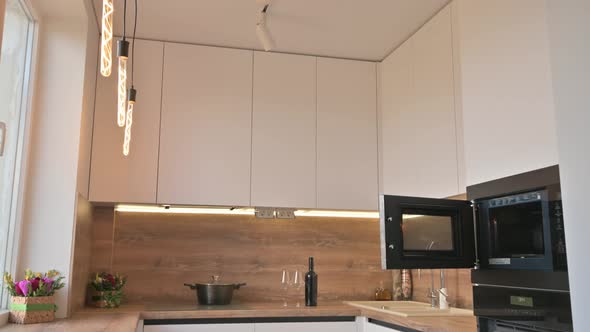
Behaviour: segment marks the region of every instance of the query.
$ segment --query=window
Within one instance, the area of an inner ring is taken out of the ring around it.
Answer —
[[[24,131],[27,115],[29,96],[28,92],[34,25],[33,21],[25,5],[20,0],[7,0],[0,56],[0,272],[9,271],[13,272],[14,259],[15,235],[17,228],[17,209],[20,190],[21,165]],[[5,308],[8,296],[1,277],[0,306]]]

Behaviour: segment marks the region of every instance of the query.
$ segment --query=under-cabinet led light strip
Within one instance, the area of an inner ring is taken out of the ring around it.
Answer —
[[[145,205],[117,205],[115,211],[120,212],[151,213],[182,214],[216,214],[239,215],[255,215],[255,208],[232,208],[210,207],[177,207],[167,206]],[[379,218],[379,212],[363,211],[347,211],[325,210],[295,210],[295,216],[302,217],[330,217],[353,218]]]

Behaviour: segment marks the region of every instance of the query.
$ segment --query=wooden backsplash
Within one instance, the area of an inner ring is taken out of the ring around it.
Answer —
[[[380,252],[379,223],[377,219],[328,218],[299,217],[295,220],[257,219],[252,216],[204,215],[174,215],[150,213],[114,213],[112,208],[97,207],[94,214],[93,231],[93,256],[90,264],[93,271],[112,271],[127,275],[126,295],[128,303],[151,303],[155,302],[194,303],[196,294],[182,284],[207,281],[214,274],[219,274],[226,282],[247,282],[247,286],[234,293],[235,299],[242,302],[281,301],[280,275],[282,268],[307,270],[307,256],[314,256],[319,277],[319,301],[346,300],[368,300],[373,299],[375,289],[381,281],[389,288],[392,284],[392,272],[380,270]]]

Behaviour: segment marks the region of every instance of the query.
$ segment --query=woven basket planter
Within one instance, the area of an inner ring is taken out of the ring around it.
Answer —
[[[93,306],[100,308],[115,308],[120,306],[121,302],[122,294],[121,290],[106,291],[102,291],[90,290],[90,301]]]
[[[10,311],[9,318],[10,322],[20,324],[30,324],[46,322],[50,322],[55,320],[55,314],[56,308],[54,296],[34,297],[22,297],[14,296],[10,305]]]

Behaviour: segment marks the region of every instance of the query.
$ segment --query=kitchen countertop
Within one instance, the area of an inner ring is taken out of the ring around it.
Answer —
[[[75,313],[70,319],[57,320],[51,323],[22,326],[13,324],[0,328],[0,332],[17,331],[35,332],[40,331],[83,331],[87,332],[98,331],[125,331],[134,332],[140,319],[193,319],[218,318],[300,317],[362,316],[392,324],[426,332],[471,332],[477,330],[475,317],[402,317],[373,310],[356,308],[340,302],[319,304],[317,307],[289,307],[285,308],[279,303],[262,303],[234,304],[222,307],[206,306],[179,305],[175,304],[169,305],[164,304],[140,306],[130,305],[115,309],[103,309],[87,308]]]
[[[76,313],[67,319],[58,319],[50,323],[30,324],[26,325],[10,324],[0,327],[0,332],[40,332],[44,331],[67,332],[77,332],[81,331],[88,332],[108,331],[119,332],[135,332],[140,316],[140,312],[137,311],[133,312],[112,312],[90,313],[82,312]]]

